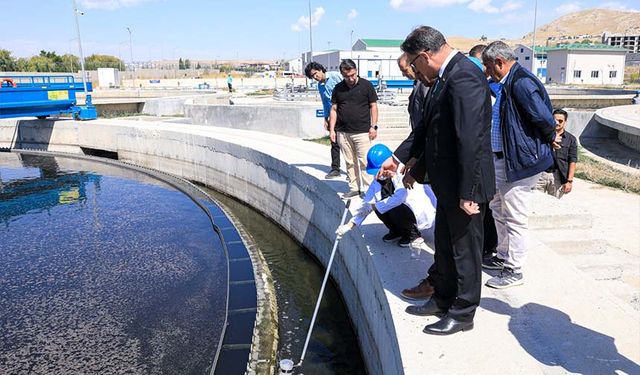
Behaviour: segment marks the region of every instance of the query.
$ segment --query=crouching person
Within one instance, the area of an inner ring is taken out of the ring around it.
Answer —
[[[371,212],[375,212],[378,217],[390,231],[381,238],[386,242],[396,242],[400,247],[426,247],[420,231],[432,228],[435,218],[436,197],[429,186],[416,184],[414,189],[409,190],[404,187],[402,181],[403,175],[398,173],[389,178],[384,177],[374,180],[366,192],[361,206],[350,221],[337,229],[335,234],[342,236],[355,226],[359,226]],[[367,155],[367,173],[376,176],[382,164],[392,153],[388,147],[382,144],[377,144],[370,148]]]

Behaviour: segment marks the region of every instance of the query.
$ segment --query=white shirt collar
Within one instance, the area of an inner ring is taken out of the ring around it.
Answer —
[[[439,78],[442,78],[444,72],[447,66],[453,57],[459,52],[457,49],[453,49],[447,57],[441,67],[438,74]]]
[[[510,73],[510,71],[498,82],[503,85],[504,85]]]

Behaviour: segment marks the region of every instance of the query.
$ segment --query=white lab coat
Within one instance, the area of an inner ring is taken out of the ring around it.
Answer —
[[[381,195],[381,184],[376,180],[374,180],[365,194],[362,206],[358,208],[354,216],[351,220],[357,225],[361,225],[365,219],[373,210],[372,204],[381,214],[385,213],[401,204],[406,204],[412,211],[416,219],[416,223],[419,230],[429,229],[433,226],[435,219],[436,198],[430,186],[415,183],[413,189],[406,189],[402,183],[403,175],[398,172],[392,179],[395,189],[393,195],[383,199]]]

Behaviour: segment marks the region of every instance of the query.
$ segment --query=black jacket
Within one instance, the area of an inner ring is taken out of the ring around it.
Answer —
[[[491,105],[490,90],[485,77],[475,64],[458,52],[446,67],[443,75],[431,89],[424,118],[425,124],[423,128],[426,135],[417,135],[410,154],[420,159],[410,173],[416,180],[430,183],[440,204],[457,206],[462,199],[483,203],[490,201],[495,193],[495,175],[490,140],[491,118]]]
[[[574,136],[565,130],[562,135],[561,148],[554,151],[555,166],[561,177],[562,185],[567,182],[569,167],[569,163],[577,163],[577,141]]]
[[[410,158],[410,151],[417,132],[419,132],[419,128],[424,125],[423,121],[425,100],[428,94],[429,88],[419,81],[415,81],[413,89],[409,98],[408,110],[410,118],[411,132],[407,138],[397,147],[394,153],[397,159],[403,163],[406,163]]]

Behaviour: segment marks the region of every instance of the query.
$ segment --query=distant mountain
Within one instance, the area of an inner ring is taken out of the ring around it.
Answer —
[[[543,44],[549,38],[556,40],[573,39],[578,36],[587,35],[592,35],[591,39],[597,39],[603,32],[614,33],[640,33],[640,12],[633,12],[602,9],[590,9],[564,15],[555,20],[537,28],[536,33],[536,44]],[[532,37],[532,32],[523,37],[524,40],[530,41]]]

